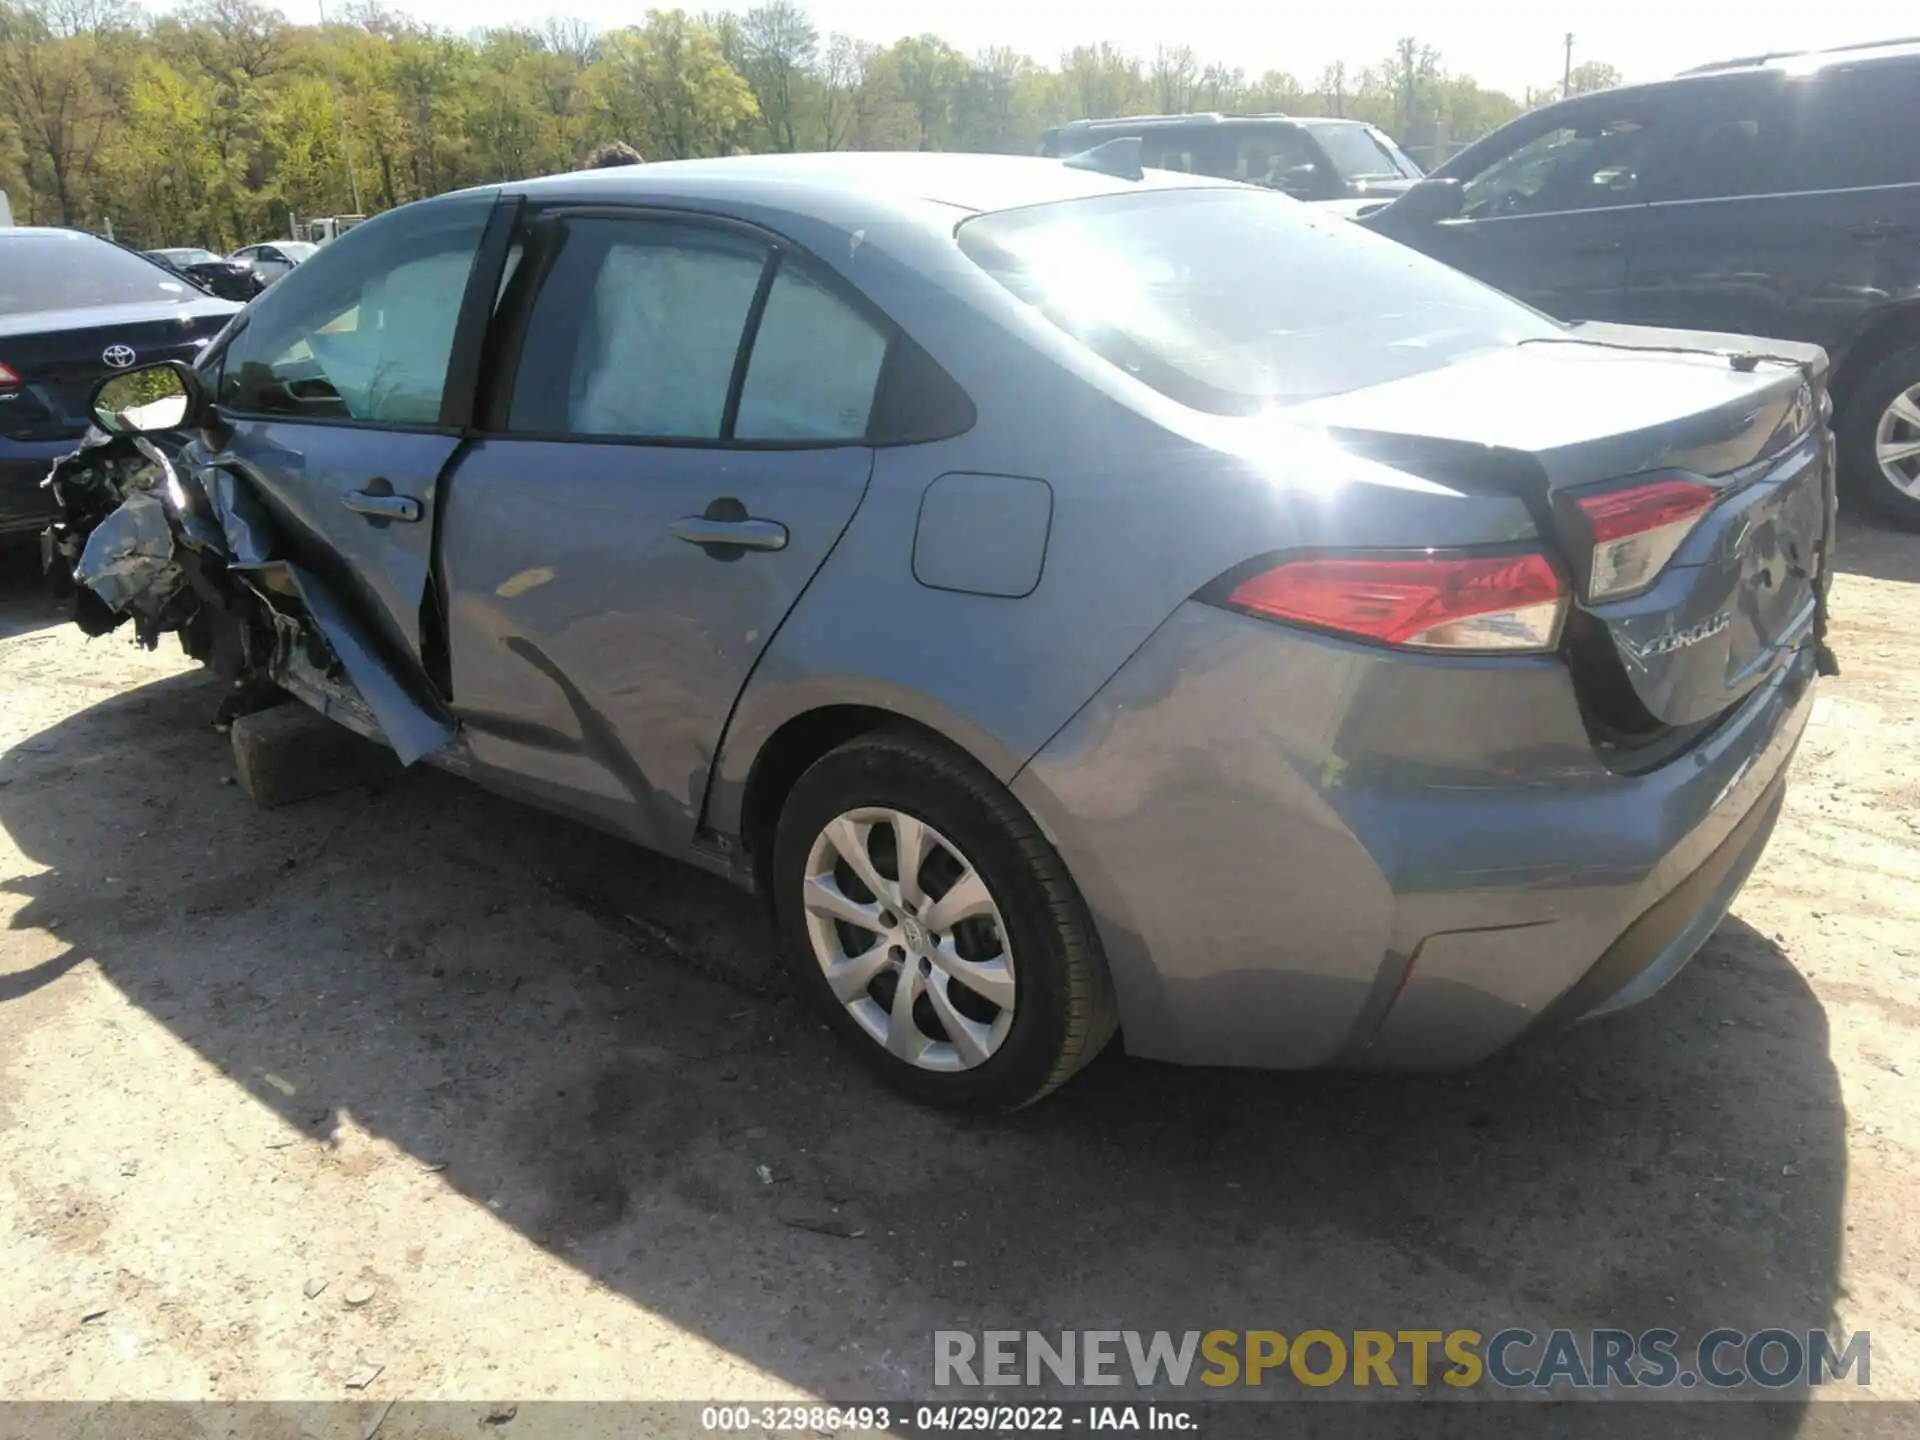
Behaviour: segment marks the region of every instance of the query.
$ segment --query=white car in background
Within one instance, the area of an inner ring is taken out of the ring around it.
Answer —
[[[247,265],[268,284],[282,277],[317,251],[318,246],[308,241],[285,240],[245,246],[233,252],[229,258]]]

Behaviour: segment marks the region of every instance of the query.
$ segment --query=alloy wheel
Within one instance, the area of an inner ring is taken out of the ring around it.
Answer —
[[[1901,494],[1920,500],[1920,384],[1895,395],[1879,420],[1875,440],[1876,460],[1885,479]]]
[[[974,1069],[995,1055],[1010,1032],[1016,1001],[1015,970],[1005,923],[984,879],[956,845],[925,821],[894,808],[863,807],[842,813],[822,829],[810,847],[803,880],[805,921],[813,953],[833,993],[864,1032],[892,1055],[921,1069],[947,1072]]]

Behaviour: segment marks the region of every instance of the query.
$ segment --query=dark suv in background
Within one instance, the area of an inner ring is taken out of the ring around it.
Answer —
[[[1891,519],[1920,528],[1920,40],[1725,62],[1665,80],[1576,97],[1517,118],[1453,158],[1402,198],[1358,220],[1564,319],[1619,321],[1812,341],[1829,350],[1844,489]]]
[[[1074,121],[1042,132],[1038,152],[1048,157],[1071,156],[1117,139],[1136,137],[1142,141],[1140,164],[1146,168],[1171,170],[1264,185],[1306,201],[1323,201],[1398,196],[1422,177],[1422,169],[1377,128],[1356,120],[1257,115],[1195,114]]]

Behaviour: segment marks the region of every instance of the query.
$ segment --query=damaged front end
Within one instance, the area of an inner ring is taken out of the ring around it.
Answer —
[[[47,480],[60,515],[42,536],[42,558],[48,583],[85,634],[100,636],[131,622],[140,645],[153,650],[164,633],[178,634],[185,654],[209,666],[231,686],[215,724],[292,697],[367,738],[388,746],[404,764],[443,750],[456,738],[456,726],[442,707],[418,695],[381,657],[377,641],[324,583],[280,552],[272,517],[244,481],[225,468],[197,464],[198,445],[175,432],[113,435],[94,429],[75,452],[55,464]]]

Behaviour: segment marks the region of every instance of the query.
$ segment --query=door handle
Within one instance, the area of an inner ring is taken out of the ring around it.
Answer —
[[[709,516],[681,517],[670,525],[670,531],[676,538],[698,546],[773,551],[784,549],[788,542],[788,529],[778,522],[753,518],[720,518]]]
[[[1875,220],[1862,223],[1849,228],[1848,234],[1857,241],[1864,243],[1873,243],[1886,239],[1903,237],[1911,233],[1911,226],[1880,220]]]
[[[348,493],[342,497],[342,504],[349,510],[370,518],[388,521],[417,522],[422,518],[422,506],[418,500],[408,496],[364,490]]]

